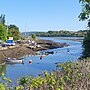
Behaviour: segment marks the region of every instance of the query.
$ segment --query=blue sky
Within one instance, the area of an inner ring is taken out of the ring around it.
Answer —
[[[0,3],[0,14],[5,14],[6,16],[6,20],[8,23],[9,24],[13,24],[17,25],[20,29],[21,32],[26,31],[42,31],[55,30],[53,31],[58,30],[71,30],[76,31],[82,29],[86,29],[86,22],[79,21],[78,17],[79,13],[80,15],[81,9],[82,8],[80,2],[79,4],[79,0],[1,0]]]

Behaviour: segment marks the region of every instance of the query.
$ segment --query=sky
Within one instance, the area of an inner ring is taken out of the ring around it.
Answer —
[[[79,4],[79,0],[0,0],[0,14],[5,14],[6,20],[6,24],[11,25],[9,24],[14,24],[19,27],[20,31],[22,32],[39,31],[48,31],[50,30],[55,31],[62,30],[77,31],[83,29],[83,30],[86,29],[86,22],[84,21],[79,21],[78,17],[80,13],[82,8],[80,2]]]

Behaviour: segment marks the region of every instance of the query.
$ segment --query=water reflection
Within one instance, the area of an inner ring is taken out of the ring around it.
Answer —
[[[68,43],[70,46],[62,48],[53,49],[47,50],[43,50],[43,52],[53,52],[53,54],[46,55],[40,58],[41,55],[34,55],[36,56],[32,55],[28,55],[23,57],[24,59],[24,64],[9,64],[7,65],[0,68],[3,68],[4,67],[4,69],[5,70],[1,69],[2,70],[5,72],[5,76],[8,77],[9,77],[14,80],[17,80],[15,79],[21,76],[25,76],[29,75],[32,76],[36,76],[41,73],[45,70],[49,71],[54,70],[54,69],[56,66],[56,64],[61,63],[68,61],[72,61],[76,60],[81,54],[82,50],[81,46],[82,47],[81,43],[76,41],[68,40],[62,40],[58,38],[46,38],[44,39],[52,40],[58,42]]]
[[[0,76],[3,75],[1,74],[6,72],[7,64],[4,62],[0,60]]]

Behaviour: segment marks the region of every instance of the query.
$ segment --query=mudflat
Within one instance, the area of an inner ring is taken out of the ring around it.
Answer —
[[[0,60],[2,60],[4,58],[9,57],[14,58],[18,58],[23,56],[28,55],[31,53],[35,54],[37,51],[45,50],[50,49],[61,48],[69,45],[65,43],[60,43],[54,42],[50,40],[37,40],[36,43],[42,47],[37,47],[33,49],[29,48],[29,44],[27,43],[23,44],[19,44],[15,46],[12,46],[12,49],[11,47],[7,47],[7,49],[4,49],[0,50]]]

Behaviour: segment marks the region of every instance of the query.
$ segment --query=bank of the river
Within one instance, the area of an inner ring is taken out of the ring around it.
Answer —
[[[46,38],[39,38],[44,40],[41,41],[42,44],[39,43],[41,42],[39,41],[37,41],[38,43],[39,44],[44,47],[46,46],[44,45],[48,46],[47,44],[43,44],[44,43],[49,42],[50,44],[50,41],[56,42],[54,43],[59,42],[56,44],[61,43],[66,43],[70,45],[67,47],[60,48],[54,47],[54,49],[42,50],[42,52],[52,52],[52,51],[55,53],[47,55],[43,55],[43,57],[41,60],[40,57],[42,55],[29,55],[25,54],[21,56],[23,56],[24,64],[8,64],[10,63],[6,64],[6,68],[3,69],[6,70],[2,72],[5,72],[5,76],[8,77],[9,77],[14,81],[16,81],[17,78],[21,76],[37,76],[38,74],[42,74],[45,70],[49,72],[55,70],[53,69],[57,67],[55,66],[59,63],[63,63],[67,61],[73,61],[77,60],[77,59],[81,54],[82,51],[81,46],[81,42],[74,41],[70,40],[65,40],[61,39],[54,37],[56,38],[46,37],[48,38],[44,37]],[[30,54],[30,50],[32,49],[27,48],[25,48],[29,50],[29,54]],[[30,65],[29,61],[32,60],[32,62]],[[37,52],[36,48],[33,52]],[[49,41],[47,41],[45,42],[45,40],[51,40]],[[27,53],[24,51],[23,49],[24,53]],[[68,49],[69,51],[69,52],[67,51]],[[14,53],[13,50],[12,53]],[[52,46],[51,44],[50,46]],[[3,70],[2,68],[1,70]]]
[[[39,46],[40,44],[41,48],[37,48],[33,49],[28,48],[29,44],[20,44],[15,47],[16,46],[13,47],[12,45],[12,48],[8,47],[7,49],[4,48],[0,50],[0,59],[2,59],[8,57],[17,58],[21,57],[25,55],[29,55],[30,53],[34,53],[33,54],[38,51],[43,50],[52,49],[57,48],[61,48],[69,45],[65,43],[52,42],[54,41],[48,40],[40,40],[40,39],[36,41]]]

